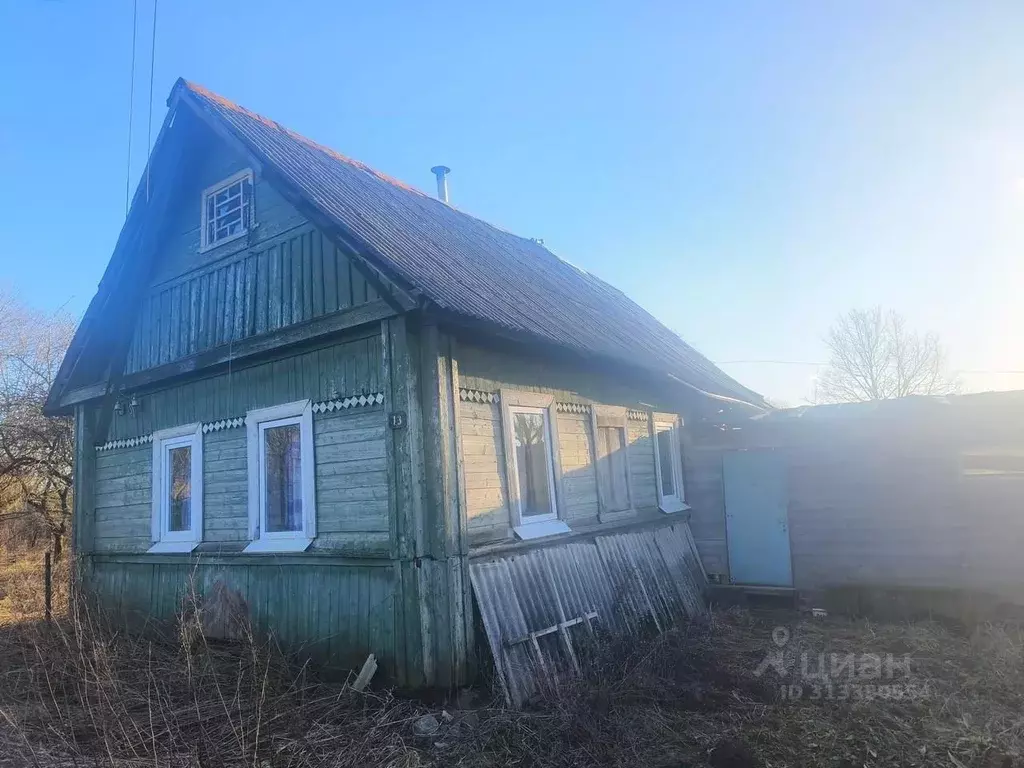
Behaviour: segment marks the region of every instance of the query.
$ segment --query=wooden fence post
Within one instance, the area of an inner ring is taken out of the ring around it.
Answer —
[[[50,622],[52,618],[52,575],[51,552],[46,551],[44,561],[44,587],[45,617],[46,621]]]

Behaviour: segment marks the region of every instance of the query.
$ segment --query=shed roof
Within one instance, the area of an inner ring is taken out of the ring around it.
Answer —
[[[311,205],[367,248],[376,266],[397,283],[439,309],[585,353],[613,359],[672,376],[705,392],[763,406],[762,397],[731,378],[623,293],[585,271],[561,259],[535,241],[507,232],[313,141],[193,83],[179,79],[170,97],[185,97],[239,140],[264,166],[271,168]]]

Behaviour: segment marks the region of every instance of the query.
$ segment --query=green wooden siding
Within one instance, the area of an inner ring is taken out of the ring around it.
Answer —
[[[554,394],[560,402],[620,404],[635,408],[645,408],[640,402],[649,403],[657,410],[671,411],[674,406],[649,389],[641,390],[626,381],[626,376],[618,377],[606,370],[589,370],[570,362],[543,359],[524,354],[514,354],[501,350],[460,343],[457,352],[459,367],[460,387],[483,391],[497,391],[503,387],[524,391]]]
[[[364,554],[386,553],[390,546],[390,523],[388,513],[388,478],[385,454],[386,423],[383,408],[378,408],[318,415],[314,419],[314,449],[316,453],[316,488],[318,533],[313,549],[335,549]]]
[[[598,502],[597,479],[590,414],[559,413],[558,418],[558,447],[563,478],[564,497],[560,517],[571,524],[576,521],[585,522],[596,522],[598,515]]]
[[[157,286],[213,264],[234,254],[248,250],[299,227],[307,226],[309,222],[268,183],[257,176],[254,180],[254,227],[247,236],[201,252],[201,204],[204,190],[248,167],[245,158],[235,153],[219,138],[208,137],[197,149],[192,171],[186,175],[181,188],[166,216],[166,229],[157,252],[149,284]]]
[[[639,421],[628,421],[628,429],[629,451],[628,456],[634,504],[640,507],[657,507],[658,497],[654,451],[655,447],[648,423]]]
[[[197,422],[205,422],[244,416],[248,410],[309,398],[315,402],[330,399],[333,391],[343,396],[381,391],[381,341],[379,334],[305,352],[277,360],[262,363],[139,395],[140,406],[134,414],[127,412],[113,417],[109,436],[112,440],[148,434],[160,429]]]
[[[94,548],[98,551],[145,551],[151,544],[151,514],[152,448],[149,443],[133,448],[100,452],[96,455]]]
[[[243,595],[257,630],[271,631],[282,645],[320,662],[347,668],[359,666],[370,652],[375,653],[382,666],[381,679],[404,678],[401,663],[405,650],[396,651],[396,644],[405,641],[396,631],[396,569],[390,562],[350,564],[330,558],[228,559],[203,560],[155,558],[150,561],[140,558],[111,559],[94,557],[91,584],[104,606],[125,618],[171,620],[178,614],[193,579],[199,595],[207,594],[217,580]]]
[[[248,483],[246,429],[242,427],[206,433],[203,438],[204,487],[203,510],[204,523],[203,542],[243,545],[248,542]]]
[[[127,374],[161,365],[202,351],[241,340],[377,299],[378,295],[346,257],[317,230],[304,227],[268,244],[253,248],[184,277],[158,286],[142,302],[126,363]]]
[[[458,448],[462,455],[462,463],[466,493],[467,523],[468,532],[472,535],[481,534],[486,538],[499,538],[504,536],[512,523],[505,469],[505,460],[500,411],[497,404],[460,401],[458,405],[460,412],[461,444]]]
[[[386,556],[391,548],[385,444],[386,430],[384,410],[380,405],[349,411],[345,410],[313,415],[318,535],[311,549],[336,551],[358,556]],[[144,553],[150,546],[152,444],[137,447],[104,451],[97,455],[96,500],[96,551]],[[248,494],[247,431],[243,426],[206,433],[203,438],[204,532],[200,551],[219,548],[239,550],[248,543]]]
[[[459,387],[493,393],[503,389],[553,394],[557,402],[614,405],[646,410],[644,403],[659,404],[658,395],[604,373],[599,374],[574,365],[465,344],[458,344]],[[508,539],[516,522],[508,493],[500,406],[463,399],[459,402],[461,441],[459,446],[464,474],[467,527],[472,544],[481,545]],[[558,451],[562,472],[563,499],[558,515],[572,527],[598,525],[598,488],[591,414],[558,413]],[[658,504],[653,441],[646,421],[629,420],[627,449],[634,508],[642,513],[655,511]]]

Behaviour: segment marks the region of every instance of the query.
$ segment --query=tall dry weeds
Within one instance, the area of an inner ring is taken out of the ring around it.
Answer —
[[[204,636],[200,604],[189,600],[175,626],[128,633],[74,599],[67,618],[52,625],[25,623],[0,630],[0,766],[8,755],[12,765],[228,766],[319,768],[323,766],[516,766],[524,768],[731,766],[963,766],[997,768],[1019,765],[1024,744],[1024,637],[1018,627],[987,625],[966,631],[933,623],[881,624],[836,618],[818,621],[787,614],[762,615],[736,610],[714,613],[710,622],[643,639],[611,640],[581,651],[582,676],[547,686],[523,712],[492,705],[464,711],[397,697],[386,691],[355,693],[343,683],[323,683],[310,668],[297,666],[272,640],[248,629],[237,643],[221,644]],[[772,646],[772,629],[786,625],[792,652],[911,654],[913,682],[929,691],[921,698],[786,699],[779,690],[792,681],[755,671]],[[412,724],[427,711],[436,716],[437,728],[417,737]]]
[[[414,751],[403,743],[414,708],[386,693],[354,694],[347,686],[322,684],[303,669],[294,667],[271,639],[248,631],[240,642],[220,646],[203,636],[197,601],[186,603],[175,631],[154,626],[130,634],[112,625],[107,617],[81,600],[72,600],[68,617],[51,625],[35,622],[9,626],[0,637],[0,755],[16,755],[27,764],[44,766],[89,759],[104,765],[286,766],[406,765]]]

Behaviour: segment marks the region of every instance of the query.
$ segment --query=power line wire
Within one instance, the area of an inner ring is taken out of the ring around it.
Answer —
[[[767,364],[790,365],[812,366],[814,367],[827,366],[828,362],[818,362],[766,359],[752,360],[737,360],[715,361],[715,365],[740,364]],[[1024,375],[1024,369],[953,369],[958,373],[985,374],[1001,374]]]
[[[151,44],[151,65],[149,89],[148,143],[148,153],[152,154],[152,129],[153,107],[153,98],[155,63],[155,53],[157,22],[157,10],[158,0],[154,0],[153,7],[152,39]],[[150,198],[150,164],[147,160],[146,175],[147,203]]]
[[[716,361],[716,364],[774,364],[795,365],[816,366],[827,365],[827,363],[821,362],[798,361],[776,360],[765,359],[761,360],[738,360]]]
[[[133,118],[135,72],[136,67],[137,31],[137,18],[138,0],[134,0],[133,7],[133,24],[130,93],[128,123],[128,130],[125,211],[126,219],[130,206],[130,187],[131,177],[130,173]]]

